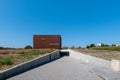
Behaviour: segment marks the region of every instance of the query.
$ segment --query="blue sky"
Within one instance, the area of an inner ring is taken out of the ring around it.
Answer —
[[[0,0],[0,46],[11,47],[23,47],[27,45],[32,45],[32,39],[34,34],[61,34],[63,43],[62,41],[63,47],[64,45],[71,46],[86,46],[87,44],[96,43],[108,43],[106,44],[120,43],[120,1],[118,0]]]

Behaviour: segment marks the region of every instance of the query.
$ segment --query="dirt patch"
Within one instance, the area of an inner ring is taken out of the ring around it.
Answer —
[[[116,51],[102,50],[98,50],[84,49],[73,49],[76,51],[89,55],[93,56],[104,59],[109,60],[113,59],[117,59],[120,60],[120,51]]]

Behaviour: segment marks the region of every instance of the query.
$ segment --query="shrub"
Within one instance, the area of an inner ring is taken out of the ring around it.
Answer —
[[[5,49],[2,47],[0,47],[0,49]]]
[[[88,46],[87,44],[86,48],[90,48],[89,44]]]
[[[94,44],[89,44],[91,45],[87,45],[86,48],[92,48],[97,46]]]
[[[0,65],[12,65],[13,64],[13,60],[10,58],[3,58],[1,59],[0,60]]]
[[[24,49],[32,49],[32,46],[28,45],[27,46],[26,45]]]
[[[90,47],[96,47],[96,45],[94,44],[90,44]]]
[[[102,42],[101,47],[109,47],[109,45],[107,44],[103,44]]]
[[[71,49],[74,49],[75,47],[76,46],[72,46]]]

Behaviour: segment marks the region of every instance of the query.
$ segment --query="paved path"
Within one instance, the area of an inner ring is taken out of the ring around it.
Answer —
[[[50,63],[44,65],[39,67],[26,72],[16,76],[9,79],[7,80],[102,80],[102,79],[93,73],[89,72],[87,68],[86,68],[76,60],[73,59],[69,57],[63,57],[59,59]]]
[[[112,71],[111,69],[105,68],[99,66],[88,64],[89,63],[80,62],[81,65],[82,63],[84,67],[88,68],[89,71],[94,73],[99,76],[105,80],[120,80],[120,72]]]

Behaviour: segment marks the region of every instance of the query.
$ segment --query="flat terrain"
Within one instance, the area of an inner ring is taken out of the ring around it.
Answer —
[[[116,51],[106,50],[99,50],[85,49],[72,49],[74,50],[85,54],[97,57],[108,60],[115,59],[116,59],[120,60],[120,51]]]
[[[51,49],[42,49],[44,50],[40,49],[20,49],[18,50],[0,50],[0,71],[7,69],[16,65],[27,61],[35,58],[39,56],[42,56],[46,54],[47,53],[49,53],[55,50]]]
[[[78,60],[73,59],[69,57],[63,57],[61,58],[56,60],[52,62],[46,64],[37,68],[31,70],[21,74],[8,79],[9,80],[104,80],[102,79],[95,74],[91,72],[81,64],[80,63]]]

